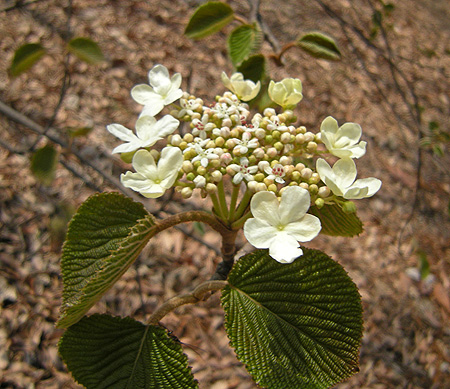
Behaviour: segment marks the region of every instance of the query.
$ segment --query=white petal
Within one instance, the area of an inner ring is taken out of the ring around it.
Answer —
[[[351,188],[367,188],[368,190],[364,197],[370,197],[374,195],[380,188],[382,184],[382,183],[379,179],[375,178],[367,178],[363,179],[359,179],[355,181]]]
[[[322,121],[320,129],[321,133],[332,134],[336,134],[338,130],[338,122],[333,117],[329,116]]]
[[[275,239],[273,239],[269,248],[269,252],[270,256],[276,260],[281,263],[291,263],[297,258],[303,254],[303,252],[298,243],[295,239],[286,233],[280,232]]]
[[[144,106],[142,111],[139,117],[144,116],[154,116],[161,112],[164,107],[164,103],[160,95],[155,95],[155,97],[152,101],[152,102],[147,105]]]
[[[122,174],[120,178],[123,185],[136,191],[140,193],[144,196],[150,198],[156,198],[162,196],[164,192],[160,185],[154,183],[138,173],[127,172],[126,174]]]
[[[136,136],[132,131],[120,124],[111,124],[106,126],[107,130],[113,135],[121,140],[125,141],[130,142],[138,140]]]
[[[180,122],[172,116],[170,115],[165,115],[164,117],[159,120],[158,121],[155,125],[153,129],[153,130],[157,136],[161,138],[173,133],[178,127]]]
[[[361,141],[360,143],[350,148],[350,150],[352,153],[353,158],[359,158],[363,156],[366,152],[366,144],[368,144],[364,141]]]
[[[159,178],[162,179],[169,178],[169,182],[164,184],[172,186],[182,165],[183,161],[183,156],[181,150],[175,147],[166,147],[162,150],[160,159],[158,163],[158,170]]]
[[[149,75],[149,79],[150,85],[154,88],[155,92],[161,95],[166,95],[169,90],[171,86],[171,82],[168,71],[166,67],[162,65],[156,65],[150,70]]]
[[[293,222],[286,225],[283,231],[287,233],[298,241],[301,242],[306,242],[310,241],[316,237],[319,233],[321,229],[320,219],[313,215],[306,214],[302,219],[296,222]]]
[[[153,88],[146,84],[140,84],[135,86],[134,86],[131,91],[131,95],[134,100],[140,104],[145,105],[155,96],[153,95],[158,95],[154,92]]]
[[[280,220],[281,224],[286,226],[289,223],[300,220],[305,215],[308,210],[310,206],[310,196],[309,192],[305,189],[298,186],[293,186],[285,189],[282,194],[280,203],[279,208]]]
[[[251,212],[254,218],[260,219],[268,224],[277,227],[280,223],[279,206],[279,202],[276,196],[273,192],[265,191],[256,193],[252,198],[251,203]]]
[[[152,129],[156,122],[156,120],[153,116],[143,115],[141,114],[138,119],[136,123],[136,131],[137,135],[140,139],[144,141],[153,138],[155,138],[155,134],[154,134]],[[149,144],[143,147],[151,146],[153,144]]]
[[[257,248],[269,248],[270,245],[273,239],[276,239],[276,236],[279,230],[263,221],[253,218],[246,220],[244,227],[244,234],[246,238],[250,244]]]
[[[141,141],[136,138],[136,141],[131,142],[122,144],[118,146],[112,150],[112,154],[119,153],[126,153],[135,151],[142,147],[144,147]]]
[[[353,159],[348,158],[344,158],[338,160],[333,166],[332,170],[335,175],[336,179],[335,183],[336,183],[343,192],[345,188],[351,187],[356,178],[357,173],[356,166]]]
[[[149,151],[145,150],[139,150],[134,154],[132,161],[132,165],[135,170],[140,174],[148,179],[154,180],[158,180],[157,168],[153,157]]]
[[[180,89],[175,89],[177,90],[171,90],[168,95],[164,98],[164,105],[167,105],[172,103],[178,99],[182,97],[183,93],[184,92]]]
[[[351,140],[351,144],[356,144],[359,140],[361,136],[362,132],[361,126],[359,124],[355,123],[345,123],[338,129],[337,133],[337,137],[342,138],[347,138],[350,142]]]

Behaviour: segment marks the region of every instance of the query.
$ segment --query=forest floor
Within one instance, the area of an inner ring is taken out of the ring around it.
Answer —
[[[383,27],[370,39],[375,27],[372,16],[381,3],[373,0],[322,0],[308,1],[286,0],[275,8],[272,1],[261,1],[261,15],[281,44],[294,40],[299,33],[316,29],[333,35],[342,51],[341,62],[319,61],[298,50],[287,51],[282,67],[270,62],[268,71],[272,78],[297,77],[303,81],[304,97],[296,112],[300,122],[315,133],[326,116],[331,115],[340,122],[357,122],[363,127],[363,140],[368,141],[367,154],[358,163],[359,177],[378,177],[384,185],[372,199],[358,201],[358,215],[364,224],[365,232],[354,239],[320,236],[306,246],[321,249],[341,263],[358,286],[363,300],[365,329],[360,356],[360,372],[337,388],[450,388],[450,145],[444,145],[444,156],[438,156],[428,147],[419,148],[419,139],[429,135],[432,127],[449,133],[450,95],[450,9],[446,0],[391,1],[395,8],[383,18]],[[132,100],[129,92],[133,85],[147,81],[147,71],[158,62],[183,75],[183,88],[207,101],[223,91],[219,73],[233,71],[226,52],[226,34],[222,32],[195,43],[183,36],[184,27],[199,1],[166,0],[152,1],[74,1],[70,23],[73,35],[93,38],[101,46],[107,61],[95,67],[73,59],[69,60],[70,85],[49,134],[67,141],[67,128],[93,127],[88,136],[74,139],[70,150],[60,147],[60,163],[51,186],[41,185],[30,172],[30,150],[45,144],[48,140],[0,113],[0,388],[78,388],[57,353],[57,343],[63,331],[55,329],[61,298],[60,258],[64,227],[73,211],[95,191],[118,191],[117,178],[129,167],[110,152],[119,142],[104,129],[107,124],[120,123],[131,129],[141,107]],[[0,101],[45,128],[57,107],[64,71],[64,45],[67,29],[66,1],[37,1],[14,8],[15,1],[0,1]],[[135,264],[91,312],[104,312],[143,320],[162,302],[210,278],[219,260],[214,250],[177,230],[168,230],[151,241]],[[202,389],[244,389],[257,387],[228,344],[218,294],[201,304],[186,306],[165,317],[162,323],[180,339]],[[15,51],[22,44],[40,41],[50,53],[25,74],[11,79],[7,71]],[[220,241],[212,231],[189,230],[201,240],[217,247]],[[416,278],[421,258],[429,263],[431,276],[424,280]],[[246,1],[227,2],[245,17],[250,12]],[[189,209],[176,194],[168,206],[174,209]],[[168,196],[143,203],[151,209],[158,209]],[[87,159],[89,166],[80,163],[75,153]],[[264,44],[263,51],[270,52],[270,45]]]

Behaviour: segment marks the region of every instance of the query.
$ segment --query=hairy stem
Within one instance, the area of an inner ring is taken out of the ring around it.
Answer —
[[[215,281],[207,281],[199,285],[190,293],[174,297],[170,299],[161,305],[151,316],[148,322],[149,325],[157,325],[160,320],[170,312],[179,307],[183,305],[189,304],[193,304],[203,300],[207,298],[209,292],[223,289],[227,285],[226,281],[213,280]]]

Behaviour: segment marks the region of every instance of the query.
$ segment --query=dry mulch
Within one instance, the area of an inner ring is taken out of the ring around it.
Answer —
[[[282,68],[271,63],[269,69],[273,78],[297,77],[303,80],[304,96],[297,113],[301,123],[316,132],[322,119],[330,114],[341,121],[360,122],[369,152],[358,163],[360,177],[376,176],[384,185],[374,198],[358,202],[358,212],[365,225],[365,232],[355,239],[320,237],[309,245],[323,250],[342,264],[359,287],[364,306],[365,332],[362,345],[360,372],[338,388],[450,388],[450,220],[447,209],[450,193],[448,144],[444,157],[437,157],[428,149],[422,150],[420,190],[416,204],[414,200],[418,163],[418,125],[404,100],[420,105],[421,131],[426,133],[430,121],[449,131],[449,8],[446,0],[395,2],[395,9],[385,22],[388,46],[380,32],[372,41],[363,41],[358,33],[370,35],[373,0],[324,2],[350,24],[345,28],[316,1],[302,3],[290,0],[275,9],[271,1],[262,1],[261,12],[277,38],[287,43],[302,31],[321,29],[337,38],[344,60],[334,63],[316,60],[298,51],[288,51]],[[56,345],[62,332],[54,328],[62,292],[59,263],[67,216],[93,192],[92,186],[106,191],[119,189],[89,167],[80,165],[67,150],[61,150],[63,159],[89,180],[91,187],[60,165],[51,187],[40,185],[29,171],[29,147],[46,142],[28,129],[0,116],[1,139],[0,159],[0,388],[76,388],[57,353]],[[78,1],[74,1],[71,25],[75,35],[92,37],[100,44],[108,60],[96,68],[74,60],[70,61],[71,85],[54,124],[58,136],[64,137],[66,127],[92,126],[94,130],[84,139],[76,139],[72,147],[96,166],[115,178],[128,167],[109,154],[118,142],[105,131],[105,124],[116,122],[132,128],[140,107],[128,96],[131,86],[145,81],[148,70],[158,62],[183,75],[183,87],[207,100],[224,90],[219,80],[220,71],[232,72],[225,50],[226,35],[222,33],[195,43],[181,36],[187,19],[199,1]],[[0,13],[0,100],[45,127],[57,103],[63,74],[65,14],[60,2],[38,1],[25,7]],[[167,231],[151,241],[137,262],[91,312],[106,312],[143,320],[165,299],[189,290],[213,273],[218,260],[214,251],[178,231]],[[217,295],[199,305],[182,307],[162,321],[185,345],[185,351],[202,388],[254,389],[255,385],[228,345]],[[15,49],[25,42],[41,41],[51,54],[25,74],[12,80],[6,72]],[[433,280],[415,281],[413,269],[418,267],[419,252],[429,260]],[[392,65],[381,56],[390,53],[392,62],[406,78],[391,76]],[[200,238],[217,247],[218,237],[209,230]],[[247,2],[229,2],[233,7],[247,14]],[[168,207],[181,209],[179,197],[173,196]],[[145,203],[154,210],[162,203],[154,201]],[[15,2],[3,1],[1,10]],[[202,204],[196,198],[187,206]],[[415,88],[410,93],[407,82]]]

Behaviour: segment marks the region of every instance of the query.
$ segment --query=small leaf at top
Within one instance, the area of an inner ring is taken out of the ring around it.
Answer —
[[[166,330],[158,326],[147,326],[128,317],[122,318],[96,314],[85,318],[69,328],[62,337],[59,343],[59,351],[69,370],[77,382],[88,388],[111,388],[122,389],[147,388],[151,389],[182,388],[189,389],[199,387],[194,379],[186,356],[182,351],[181,345],[168,334]]]
[[[238,66],[240,64],[251,54],[258,50],[261,44],[262,40],[262,36],[261,32],[258,28],[254,23],[253,25],[243,25],[239,26],[233,30],[229,36],[227,41],[228,47],[228,51],[232,62],[234,66]]]
[[[321,32],[311,32],[305,34],[296,40],[296,45],[312,56],[318,58],[330,60],[341,60],[341,54],[334,39],[327,35]]]
[[[311,207],[308,212],[316,216],[320,219],[322,227],[321,234],[333,236],[339,236],[352,237],[363,232],[363,227],[362,223],[356,214],[357,213],[345,213],[339,205],[326,205],[319,209],[315,206]]]
[[[266,250],[259,250],[238,259],[228,277],[228,284],[222,291],[221,303],[225,311],[225,329],[237,356],[244,364],[258,385],[268,389],[305,388],[327,388],[350,377],[358,371],[358,355],[362,334],[362,311],[361,300],[356,286],[349,277],[343,267],[320,251],[302,248],[305,254],[290,264],[281,264],[271,258]]]
[[[148,214],[142,205],[118,193],[102,193],[91,196],[83,203],[69,224],[66,240],[64,245],[61,264],[63,283],[63,299],[60,318],[57,324],[58,328],[65,328],[77,322],[125,272],[138,256],[151,237],[155,234],[155,222],[152,216]]]
[[[31,159],[31,170],[34,175],[45,185],[50,185],[55,177],[56,169],[58,161],[58,152],[52,145],[48,144],[47,145],[35,151]]]
[[[44,48],[41,44],[37,43],[29,43],[21,46],[16,50],[10,67],[9,72],[11,76],[15,77],[21,74],[33,66],[46,52]]]
[[[254,82],[261,81],[265,78],[265,58],[263,54],[258,54],[249,57],[238,66],[236,70],[244,75],[244,79],[248,79]]]
[[[77,37],[69,41],[67,46],[69,51],[70,52],[75,55],[81,60],[90,64],[97,64],[101,62],[105,59],[101,50],[97,43],[92,40],[88,38],[81,37]]]
[[[219,31],[233,20],[234,16],[232,8],[227,4],[216,1],[208,2],[199,6],[191,17],[187,26],[184,32],[186,36],[192,39],[200,39],[213,34]]]

